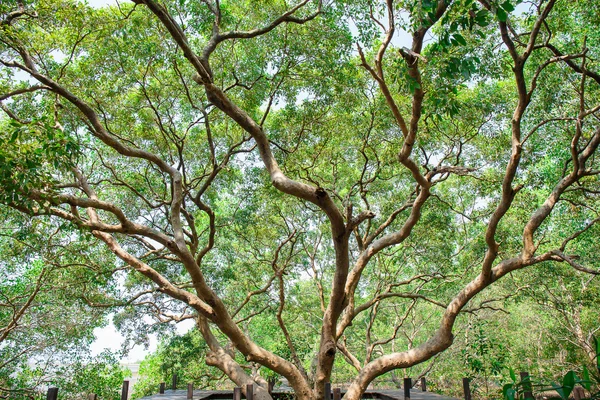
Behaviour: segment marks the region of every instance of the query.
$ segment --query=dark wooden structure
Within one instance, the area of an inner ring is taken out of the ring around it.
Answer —
[[[464,398],[466,400],[472,400],[471,392],[470,387],[470,379],[468,378],[463,378],[463,382]]]
[[[217,391],[193,390],[193,400],[238,400],[244,398],[238,388],[235,388],[239,390]],[[363,399],[404,400],[404,390],[371,390],[365,392]],[[165,390],[165,394],[157,394],[142,398],[145,400],[186,400],[188,395],[187,390]],[[411,400],[458,400],[453,398],[447,397],[432,393],[413,389],[409,391]],[[287,396],[293,392],[289,391],[282,391],[274,390],[272,396],[274,400],[279,400]],[[345,392],[338,389],[333,389],[333,400],[339,399]],[[331,393],[329,398],[331,400]]]
[[[122,385],[121,396],[121,400],[128,400],[129,390],[129,382],[128,380],[124,380]]]
[[[47,394],[47,400],[57,400],[58,394],[58,388],[54,387],[52,387],[48,389]]]

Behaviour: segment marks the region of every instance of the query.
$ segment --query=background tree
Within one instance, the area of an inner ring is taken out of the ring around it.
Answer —
[[[74,398],[82,392],[95,392],[107,398],[114,398],[124,373],[115,358],[106,353],[92,360],[89,353],[89,346],[94,339],[93,329],[105,325],[105,310],[89,307],[85,299],[101,288],[102,292],[111,291],[104,276],[111,276],[115,271],[107,272],[84,255],[90,249],[79,241],[69,242],[68,237],[73,234],[72,230],[47,224],[41,220],[31,220],[4,208],[2,232],[0,238],[1,266],[4,274],[0,287],[0,398],[38,398],[48,385],[60,385],[63,398]]]
[[[346,361],[354,368],[345,398],[357,400],[372,381],[388,371],[419,365],[446,350],[454,341],[453,328],[461,313],[475,313],[507,298],[492,287],[513,273],[564,264],[583,274],[599,274],[596,262],[576,253],[578,244],[597,236],[598,165],[595,154],[600,141],[597,60],[596,2],[538,1],[519,11],[511,1],[303,1],[291,6],[283,2],[207,1],[140,1],[97,11],[70,0],[44,0],[2,4],[1,68],[2,84],[2,204],[33,218],[74,229],[70,240],[88,240],[91,260],[108,250],[114,255],[112,289],[85,297],[92,305],[122,308],[122,320],[135,313],[137,324],[122,327],[132,332],[142,326],[144,313],[163,323],[194,319],[208,349],[205,360],[240,386],[256,382],[259,399],[268,398],[265,376],[255,365],[287,378],[299,399],[322,398],[323,383],[331,379],[336,362]],[[407,318],[415,314],[429,317],[409,322],[429,326],[408,332]],[[407,335],[407,344],[397,347],[400,334]],[[395,44],[408,36],[410,45]]]

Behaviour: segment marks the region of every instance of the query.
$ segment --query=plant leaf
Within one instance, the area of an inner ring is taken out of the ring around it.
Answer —
[[[593,337],[595,345],[596,357],[597,368],[600,373],[600,340],[598,340],[596,336]]]
[[[565,396],[565,393],[563,387],[557,384],[553,383],[552,382],[552,386],[557,393],[559,394],[560,398],[564,400],[568,400],[568,396]]]
[[[568,398],[571,393],[572,392],[575,385],[577,378],[574,371],[570,370],[563,378],[563,387],[564,393],[566,397],[564,398]]]
[[[500,7],[498,7],[496,11],[496,15],[499,21],[504,22],[506,22],[508,15],[505,10]]]
[[[467,43],[463,36],[459,34],[456,34],[452,36],[456,41],[462,45],[466,45]]]
[[[589,391],[591,390],[591,383],[590,379],[589,372],[586,366],[584,364],[583,369],[583,380],[581,381],[581,385],[586,389]]]
[[[510,12],[514,11],[515,8],[514,7],[509,1],[505,1],[501,6],[506,12]]]

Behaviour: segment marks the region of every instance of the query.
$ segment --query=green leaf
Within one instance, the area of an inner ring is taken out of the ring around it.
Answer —
[[[18,137],[19,135],[19,130],[14,130],[9,140],[9,143],[14,143]]]
[[[591,390],[591,383],[590,379],[589,372],[586,366],[584,364],[583,369],[583,374],[582,372],[583,378],[581,384],[583,387],[589,391]]]
[[[484,27],[488,25],[489,23],[487,16],[488,14],[486,10],[481,10],[479,11],[478,11],[475,17],[475,21],[479,26]]]
[[[505,384],[503,387],[502,391],[503,397],[506,400],[514,400],[515,396],[515,392],[516,393],[514,389],[513,384]]]
[[[597,368],[600,373],[600,341],[595,335],[593,338],[595,346],[596,356],[596,358]]]
[[[565,393],[563,387],[557,384],[553,383],[552,382],[552,386],[554,389],[559,395],[561,399],[566,400],[568,399],[568,396],[565,397]]]
[[[568,399],[575,385],[577,378],[574,372],[575,371],[569,371],[563,378],[563,392],[565,397],[563,398]]]
[[[457,42],[464,46],[464,45],[468,44],[467,43],[463,36],[459,34],[454,34],[453,37]]]
[[[428,10],[434,9],[437,5],[437,1],[429,0],[423,0],[422,3],[422,5],[423,9]]]
[[[575,383],[575,382],[577,378],[574,371],[570,370],[572,371],[567,372],[567,373],[563,378],[563,386],[572,387],[574,387]]]
[[[506,396],[508,400],[515,400],[516,393],[517,393],[515,389],[514,388],[510,388],[507,392]]]
[[[516,375],[513,369],[511,368],[509,368],[509,372],[511,380],[515,383],[516,383]]]
[[[514,11],[515,8],[514,7],[509,1],[505,1],[501,6],[505,11],[510,13],[510,12]]]
[[[505,10],[499,7],[498,7],[496,11],[496,15],[499,21],[504,22],[507,20],[508,16],[508,15]]]

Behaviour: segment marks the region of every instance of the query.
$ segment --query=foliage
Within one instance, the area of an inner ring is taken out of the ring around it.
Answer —
[[[66,399],[80,399],[87,394],[94,393],[100,398],[110,400],[117,400],[121,398],[121,387],[124,379],[131,375],[129,371],[120,366],[118,362],[113,355],[107,354],[102,354],[95,357],[91,360],[78,360],[72,363],[62,364],[47,385],[59,388],[59,398]]]
[[[596,1],[399,0],[284,1],[139,0],[96,9],[76,0],[26,0],[0,3],[0,208],[7,215],[1,262],[7,301],[0,313],[7,339],[24,347],[0,346],[10,359],[35,341],[48,340],[40,352],[69,351],[88,342],[110,312],[128,344],[145,344],[152,333],[161,336],[161,348],[144,363],[140,394],[174,372],[203,386],[220,384],[220,371],[237,385],[257,384],[257,400],[269,400],[265,380],[285,377],[301,400],[321,399],[324,381],[348,383],[347,399],[357,400],[370,384],[398,384],[398,368],[415,375],[472,376],[491,395],[505,365],[526,364],[546,380],[575,365],[595,363],[591,339],[598,329],[599,261],[597,257],[600,182],[599,178],[600,39]],[[26,351],[2,367],[7,382],[37,354]],[[174,324],[195,320],[194,331],[173,337]],[[104,375],[102,366],[89,372]]]
[[[503,398],[507,400],[526,399],[526,393],[535,391],[546,392],[550,389],[554,390],[559,395],[560,399],[568,400],[574,389],[579,385],[590,393],[590,397],[585,397],[585,399],[596,399],[600,398],[600,392],[592,393],[592,382],[590,379],[589,374],[585,366],[583,368],[583,378],[579,378],[574,371],[568,371],[562,378],[561,383],[552,383],[551,386],[541,383],[534,383],[529,375],[518,381],[512,368],[510,372],[512,383],[505,384],[502,390]]]
[[[96,390],[100,393],[113,395],[114,389],[119,386],[123,373],[116,360],[106,353],[92,361],[89,356],[89,346],[95,338],[92,330],[104,325],[106,310],[90,307],[85,297],[110,292],[111,288],[103,276],[109,268],[92,265],[87,268],[80,262],[85,259],[81,252],[91,250],[85,240],[69,242],[66,237],[76,238],[76,233],[65,228],[63,237],[54,226],[40,220],[29,220],[8,210],[3,210],[3,224],[0,236],[1,268],[4,276],[0,284],[0,379],[0,391],[2,395],[33,397],[40,396],[47,386],[55,383],[60,385],[62,399],[78,398],[80,391]]]
[[[147,356],[140,365],[139,374],[140,378],[135,384],[132,397],[137,398],[152,394],[156,394],[159,382],[165,382],[170,387],[173,375],[178,375],[178,386],[184,388],[189,381],[198,389],[216,389],[219,379],[223,379],[223,374],[215,368],[206,366],[202,357],[207,352],[206,345],[197,331],[193,330],[184,335],[168,337],[163,339],[154,353]]]

